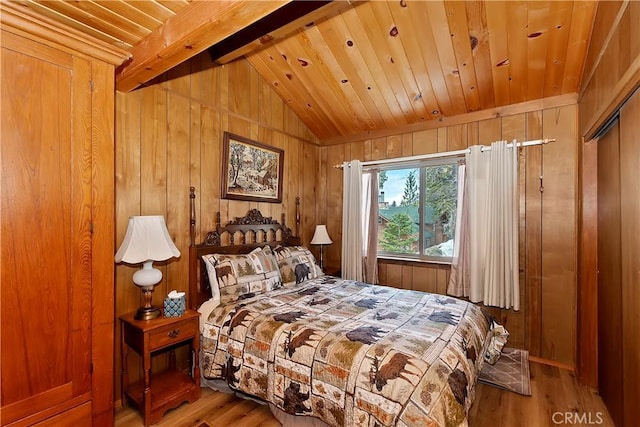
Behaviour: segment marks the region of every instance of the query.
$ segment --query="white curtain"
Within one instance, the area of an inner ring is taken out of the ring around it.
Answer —
[[[447,291],[448,294],[458,297],[469,297],[470,284],[468,224],[468,196],[469,192],[465,189],[467,181],[466,176],[466,165],[462,163],[458,165],[457,180],[457,199],[456,222],[450,279]]]
[[[492,143],[490,151],[483,152],[481,146],[472,146],[466,157],[466,184],[464,190],[463,210],[461,219],[467,231],[461,236],[458,257],[454,257],[454,265],[448,289],[453,295],[468,296],[472,302],[481,302],[488,305],[519,310],[518,208],[517,147],[508,148],[505,141]]]
[[[500,141],[492,144],[490,153],[490,171],[489,175],[487,205],[488,205],[486,258],[484,276],[484,304],[488,305],[519,310],[520,303],[519,296],[518,218],[518,149],[514,140],[514,148],[508,148],[506,141]]]
[[[468,208],[469,262],[469,297],[472,302],[483,302],[484,288],[484,274],[487,233],[486,223],[488,215],[487,206],[487,194],[489,170],[489,162],[488,153],[482,154],[482,146],[473,146],[466,156],[467,172]]]
[[[377,251],[378,231],[378,170],[370,170],[364,172],[362,176],[363,192],[362,214],[363,246],[363,277],[365,282],[377,284],[378,282]]]
[[[356,160],[343,163],[343,207],[342,230],[342,257],[341,266],[342,278],[362,281],[364,277],[363,272],[363,204],[362,166],[360,161]]]

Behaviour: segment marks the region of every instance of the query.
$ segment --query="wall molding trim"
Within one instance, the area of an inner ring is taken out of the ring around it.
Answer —
[[[64,24],[57,22],[34,11],[23,5],[4,1],[0,5],[0,29],[22,36],[42,44],[75,54],[80,53],[103,61],[116,66],[131,58],[131,54],[127,51],[82,33]]]
[[[320,140],[320,145],[324,146],[341,144],[382,137],[433,129],[472,122],[492,119],[552,108],[561,107],[578,103],[578,93],[567,94],[550,97],[514,104],[443,118],[436,120],[432,120],[399,127],[365,132],[362,133]]]

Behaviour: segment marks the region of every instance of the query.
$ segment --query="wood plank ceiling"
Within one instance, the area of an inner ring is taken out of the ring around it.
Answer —
[[[226,63],[243,54],[322,143],[350,136],[360,136],[377,130],[401,127],[452,116],[565,94],[576,93],[579,89],[597,3],[593,1],[440,1],[389,1],[348,2],[336,1],[286,25],[281,30],[265,29],[268,34],[258,34],[242,49],[216,56],[217,63]],[[121,66],[116,83],[119,90],[130,90],[184,60],[219,42],[229,42],[233,35],[246,28],[288,3],[270,1],[192,2],[181,0],[128,1],[119,0],[50,1],[20,0],[15,2],[113,45],[127,49],[133,54],[132,64],[140,57],[164,57],[162,64],[143,65],[134,77],[125,82],[127,64]],[[205,9],[201,3],[216,4]],[[220,20],[235,23],[226,26]]]

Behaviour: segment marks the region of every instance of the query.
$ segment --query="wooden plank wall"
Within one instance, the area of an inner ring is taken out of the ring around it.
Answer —
[[[335,243],[327,248],[325,261],[328,266],[336,267],[340,265],[340,243],[343,231],[341,225],[342,193],[342,172],[333,166],[354,159],[373,160],[456,150],[478,144],[488,144],[496,140],[556,138],[556,143],[523,149],[520,154],[520,258],[522,307],[520,311],[489,309],[493,314],[504,323],[511,334],[508,345],[528,349],[531,355],[574,367],[576,342],[576,241],[577,105],[571,105],[532,111],[438,128],[324,147],[320,149],[319,221],[327,223],[329,233]],[[379,261],[380,283],[399,287],[441,293],[445,292],[449,275],[449,265],[442,265]]]
[[[295,198],[300,197],[302,243],[310,242],[316,223],[316,192],[319,152],[316,139],[247,61],[241,60],[222,66],[213,66],[210,57],[204,53],[164,74],[145,87],[127,94],[116,93],[116,249],[125,235],[129,215],[164,214],[168,229],[181,253],[181,258],[162,263],[163,279],[154,291],[153,302],[159,306],[170,290],[186,291],[188,286],[189,208],[189,186],[196,188],[197,241],[215,227],[215,213],[220,210],[223,224],[234,217],[245,215],[249,209],[257,208],[264,214],[280,221],[282,212],[286,213],[286,224],[295,231]],[[224,130],[283,149],[285,153],[282,204],[235,201],[220,199],[222,140]],[[116,318],[125,313],[133,311],[142,304],[140,291],[132,284],[132,276],[136,269],[126,265],[116,265]],[[116,397],[120,397],[120,329],[118,325],[116,344]],[[130,358],[135,358],[134,352],[129,352]],[[130,372],[134,379],[137,372]]]
[[[581,87],[579,123],[580,135],[588,140],[594,137],[596,131],[622,104],[627,97],[640,85],[640,19],[640,1],[612,1],[610,2],[599,2],[592,34],[591,42],[585,63],[584,76]]]

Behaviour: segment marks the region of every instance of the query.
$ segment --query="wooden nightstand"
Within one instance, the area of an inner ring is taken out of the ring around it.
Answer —
[[[145,427],[162,419],[166,410],[173,408],[186,401],[192,403],[200,397],[199,348],[200,344],[199,321],[199,312],[187,310],[181,317],[160,317],[147,321],[134,320],[134,312],[121,316],[122,338],[121,352],[122,360],[122,400],[124,405],[126,398],[143,413]],[[154,355],[190,343],[192,353],[191,376],[175,368],[175,357],[170,357],[169,369],[159,373],[151,373],[151,360]],[[130,347],[142,357],[144,374],[143,379],[134,385],[128,386],[127,355]]]
[[[325,266],[324,271],[324,272],[326,275],[339,277],[341,276],[341,268],[339,267],[329,266]]]

